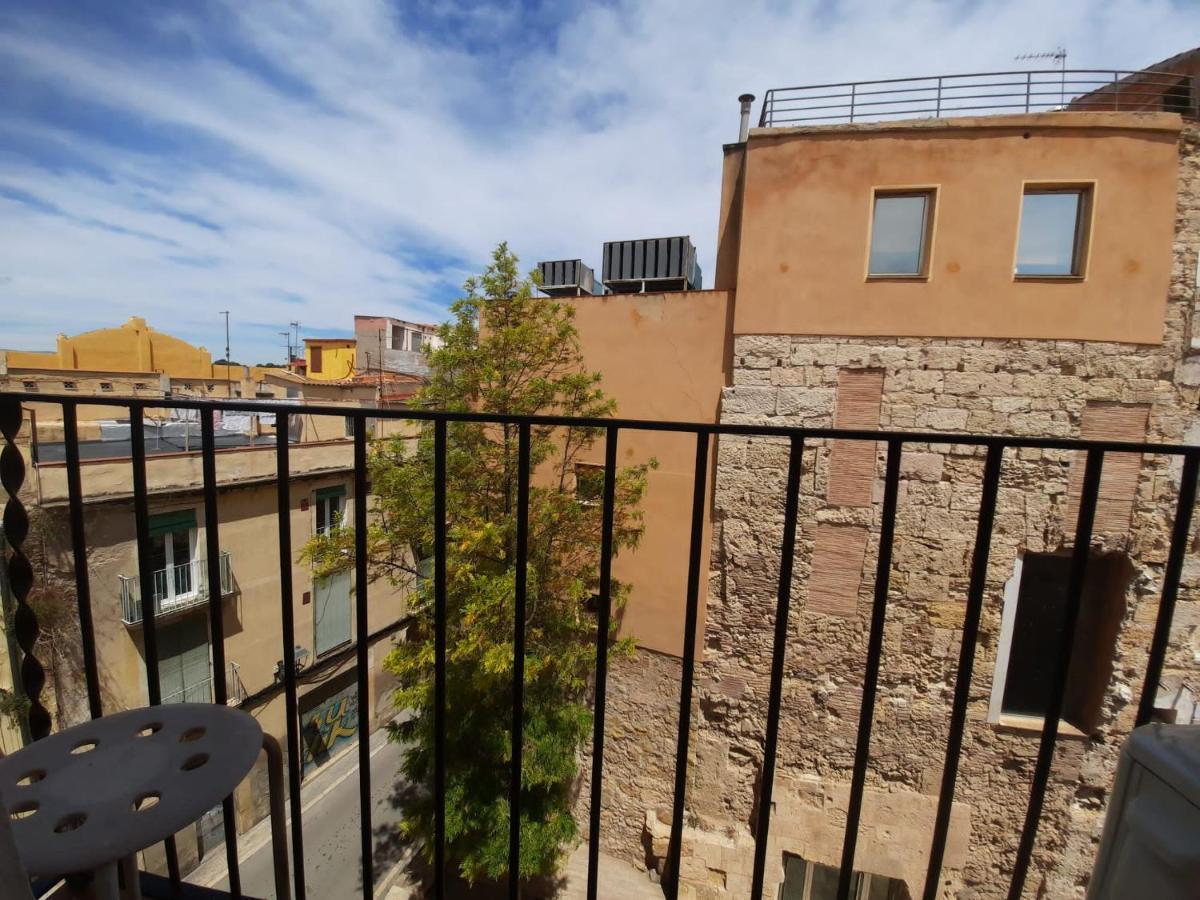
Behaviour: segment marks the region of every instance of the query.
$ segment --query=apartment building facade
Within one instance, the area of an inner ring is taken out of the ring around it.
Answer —
[[[666,309],[685,316],[689,303],[721,297],[729,317],[692,338],[730,348],[716,422],[1189,443],[1200,435],[1200,342],[1194,325],[1200,221],[1200,142],[1194,100],[1183,118],[1172,97],[1133,111],[1083,108],[975,116],[940,114],[907,119],[758,128],[725,150],[715,290],[665,295]],[[765,897],[823,898],[841,862],[881,523],[884,447],[871,441],[810,441],[805,446]],[[923,894],[953,695],[984,462],[981,448],[906,444],[902,453],[882,664],[857,852],[854,896],[907,897]],[[1020,450],[1005,455],[962,756],[938,896],[1005,896],[1038,749],[1082,478],[1083,459],[1064,452]],[[725,437],[719,443],[711,503],[710,575],[701,629],[680,876],[693,897],[746,897],[753,863],[788,454],[787,441]],[[1081,897],[1093,864],[1120,745],[1132,727],[1158,604],[1180,472],[1166,457],[1111,454],[1104,467],[1083,607],[1050,785],[1025,895]],[[611,675],[602,843],[606,850],[661,870],[667,855],[680,645],[658,652],[652,641]],[[1199,572],[1186,570],[1156,708],[1166,720],[1191,722],[1200,625]],[[608,365],[601,368],[623,415],[638,415],[637,389]],[[651,342],[675,336],[657,318],[630,315],[626,339]],[[579,315],[585,353],[601,355],[606,325]],[[580,297],[577,309],[632,307],[647,297]],[[682,571],[682,555],[642,562],[646,571]],[[677,590],[659,601],[678,621],[685,599]],[[678,380],[673,388],[690,397],[698,383]]]
[[[206,554],[207,536],[199,416],[153,408],[154,396],[224,397],[226,390],[280,405],[302,400],[352,410],[377,400],[376,383],[320,384],[281,370],[242,371],[224,382],[207,367],[207,352],[134,322],[58,342],[71,350],[58,369],[45,359],[10,353],[7,386],[24,391],[32,381],[46,392],[145,398],[143,429],[149,518],[150,584],[141,583],[135,524],[129,411],[90,403],[78,405],[79,471],[101,710],[107,713],[149,704],[146,634],[147,608],[153,603],[158,691],[162,702],[211,702],[221,690],[230,702],[248,711],[286,748],[287,721],[282,680],[283,662],[274,414],[217,414],[215,421],[217,508],[221,552],[214,584]],[[311,775],[357,742],[359,716],[366,716],[373,731],[394,718],[391,678],[382,663],[406,622],[408,589],[382,581],[371,582],[368,612],[368,695],[360,699],[356,680],[354,578],[351,568],[318,578],[300,552],[309,538],[341,527],[354,514],[353,440],[345,415],[293,416],[290,431],[289,526],[293,553],[289,604],[294,623],[303,776]],[[24,403],[26,419],[21,431],[29,472],[21,495],[34,523],[24,549],[38,564],[43,653],[50,677],[43,697],[60,729],[87,719],[92,711],[83,673],[69,518],[68,468],[60,403]],[[222,812],[219,806],[176,836],[180,865],[185,871],[223,842]],[[233,796],[237,830],[246,830],[269,812],[265,755]],[[151,870],[166,871],[161,845],[146,851],[144,863]],[[222,610],[223,634],[215,633],[211,608],[216,601]],[[401,425],[374,422],[376,434],[394,434]],[[222,641],[224,668],[214,665],[213,642]],[[150,355],[112,352],[136,350],[138,344],[151,346]]]
[[[356,345],[355,365],[360,373],[395,373],[407,375],[427,376],[429,372],[426,354],[441,344],[436,325],[417,323],[386,316],[374,316],[354,315],[354,330]]]

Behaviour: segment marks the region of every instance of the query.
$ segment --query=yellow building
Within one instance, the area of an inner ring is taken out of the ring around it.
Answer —
[[[355,373],[356,340],[352,338],[304,338],[306,377],[316,381],[330,381],[351,378]]]
[[[208,381],[242,380],[245,367],[213,364],[209,351],[153,329],[140,317],[132,317],[120,327],[94,330],[72,337],[62,334],[57,336],[55,352],[6,350],[8,370],[101,372],[110,373],[153,373],[175,379],[192,379]]]

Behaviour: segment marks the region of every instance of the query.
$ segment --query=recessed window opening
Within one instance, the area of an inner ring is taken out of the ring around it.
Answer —
[[[1083,275],[1086,261],[1087,239],[1091,205],[1091,190],[1085,187],[1028,187],[1023,196],[1015,273],[1019,277],[1079,277]]]
[[[873,208],[868,275],[872,277],[917,277],[927,275],[934,203],[934,192],[930,190],[910,191],[876,191]]]
[[[1006,589],[996,675],[989,718],[1004,723],[1004,717],[1041,720],[1050,706],[1059,646],[1065,622],[1071,556],[1069,552],[1053,553],[1027,553],[1022,556]],[[1121,553],[1093,553],[1089,560],[1071,654],[1061,720],[1087,734],[1097,727],[1113,669],[1113,657],[1119,628],[1125,613],[1125,594],[1133,572],[1127,558]]]

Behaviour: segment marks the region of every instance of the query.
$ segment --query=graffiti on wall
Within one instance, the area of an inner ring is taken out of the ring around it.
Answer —
[[[358,703],[357,690],[351,673],[346,673],[351,676],[348,684],[314,705],[301,711],[301,741],[303,745],[302,761],[304,774],[322,765],[344,745],[356,739],[358,726]]]

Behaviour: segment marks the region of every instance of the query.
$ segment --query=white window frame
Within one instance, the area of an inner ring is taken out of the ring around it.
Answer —
[[[1004,585],[1001,625],[997,648],[996,661],[987,717],[987,722],[1000,723],[1005,717],[1002,708],[1016,617],[1024,558],[1024,553],[1019,553],[1015,561],[1013,573]]]
[[[313,531],[314,535],[322,535],[330,533],[342,527],[345,523],[347,511],[347,496],[343,494],[334,494],[321,497],[314,497],[314,520]],[[328,524],[322,529],[321,522],[322,518],[321,513],[322,504],[326,504],[326,515],[325,519]],[[336,509],[330,509],[329,501],[336,501]]]
[[[174,541],[170,538],[179,532],[173,531],[162,532],[161,536],[164,540],[164,558],[167,564],[163,570],[167,587],[167,592],[158,603],[164,608],[174,605],[181,601],[195,598],[199,593],[199,579],[194,567],[197,560],[198,537],[197,528],[188,528],[188,559],[181,564],[174,561]],[[185,564],[194,566],[190,575],[191,591],[176,594],[174,573],[177,566]]]

